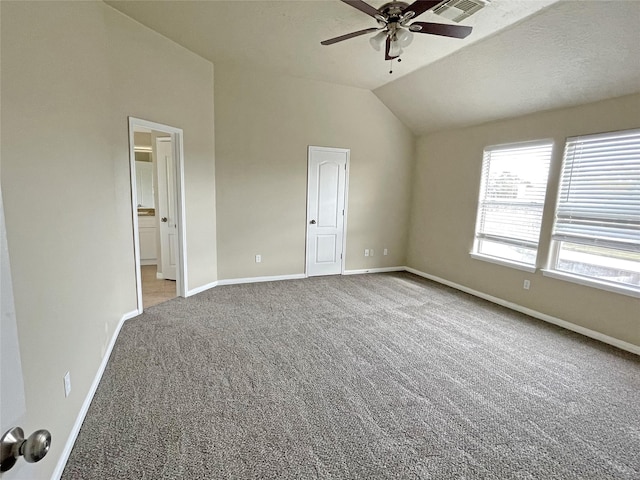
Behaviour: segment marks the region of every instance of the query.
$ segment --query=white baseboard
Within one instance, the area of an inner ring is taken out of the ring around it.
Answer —
[[[165,279],[164,278],[163,274],[160,272],[156,272],[156,279],[161,280]]]
[[[217,286],[240,284],[255,283],[277,281],[302,279],[307,278],[307,274],[292,274],[288,275],[272,276],[251,277],[228,279],[223,279],[192,289],[187,292],[187,297],[191,296]],[[394,267],[385,267],[355,270],[345,270],[343,274],[348,275],[372,273],[379,273],[388,272],[405,271],[407,267],[401,266]]]
[[[153,265],[157,265],[157,259],[147,259],[145,260],[141,259],[140,261],[140,265],[143,266]]]
[[[635,354],[640,356],[640,346],[635,345],[590,329],[575,324],[528,308],[514,303],[464,286],[433,275],[428,274],[406,266],[405,270],[422,277],[448,286],[491,302],[525,314],[544,321],[564,328]]]
[[[186,296],[187,297],[197,294],[215,287],[220,284],[217,280],[213,282],[209,283],[193,289],[187,291]]]
[[[381,267],[364,269],[350,270],[345,270],[343,274],[346,275],[351,275],[373,273],[382,273],[389,272],[406,271],[406,267],[402,266],[398,266],[394,267]]]
[[[224,285],[242,284],[251,283],[269,282],[276,281],[302,279],[306,278],[306,274],[290,274],[292,275],[269,276],[255,277],[241,278],[218,280],[217,285],[221,286]]]
[[[105,370],[115,343],[122,327],[125,321],[137,316],[140,313],[136,310],[127,313],[123,315],[118,324],[107,347],[101,363],[95,376],[92,384],[87,394],[66,442],[63,450],[51,478],[53,480],[59,480],[61,477],[82,425],[94,396]]]

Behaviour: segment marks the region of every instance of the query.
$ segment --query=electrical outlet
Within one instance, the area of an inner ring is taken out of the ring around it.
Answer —
[[[65,397],[68,397],[70,393],[71,389],[71,385],[70,372],[66,372],[64,376],[64,385]]]
[[[388,255],[388,249],[386,248],[384,248],[383,253],[384,256]]]
[[[525,290],[529,290],[530,288],[530,280],[526,279],[525,281],[524,279],[523,287]]]
[[[369,249],[365,249],[364,252],[364,256],[367,257],[370,255]]]
[[[256,256],[255,254],[255,262],[257,263],[261,263],[261,255],[257,254]]]
[[[370,249],[370,256],[374,256],[374,249]]]

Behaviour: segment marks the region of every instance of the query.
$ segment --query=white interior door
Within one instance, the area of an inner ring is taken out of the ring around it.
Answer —
[[[161,137],[156,140],[158,182],[158,213],[160,234],[161,252],[160,259],[163,279],[176,280],[177,274],[178,250],[178,228],[176,182],[176,171],[171,137]]]
[[[343,262],[345,213],[345,196],[347,165],[349,157],[349,150],[342,149],[310,146],[308,156],[308,194],[307,227],[307,275],[312,276],[341,274]]]
[[[25,427],[27,413],[18,334],[14,304],[10,266],[5,227],[2,198],[0,193],[0,318],[1,326],[0,351],[0,436],[13,427]],[[2,478],[8,480],[30,478],[26,471],[29,464],[21,460],[9,471],[2,474]],[[32,432],[25,432],[26,436]]]

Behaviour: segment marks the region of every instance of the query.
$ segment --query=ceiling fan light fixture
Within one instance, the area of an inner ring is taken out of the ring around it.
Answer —
[[[401,55],[403,51],[398,41],[394,40],[393,39],[390,43],[389,53],[389,57],[397,57]]]
[[[387,32],[384,30],[379,32],[375,35],[369,39],[369,41],[371,45],[376,51],[380,51],[381,49],[382,44],[385,40],[387,36]]]
[[[406,29],[402,28],[401,28],[396,31],[396,39],[398,43],[401,47],[405,47],[409,46],[412,42],[413,38],[413,33]]]

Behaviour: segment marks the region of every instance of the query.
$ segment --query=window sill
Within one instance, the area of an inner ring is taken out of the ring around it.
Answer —
[[[471,252],[470,256],[475,259],[487,262],[520,270],[532,273],[536,272],[536,268],[537,267],[517,262],[481,254],[473,252]]]
[[[586,277],[575,275],[568,273],[555,270],[542,269],[543,275],[549,277],[574,283],[594,288],[600,289],[633,297],[640,298],[640,290],[634,288],[610,283]]]

